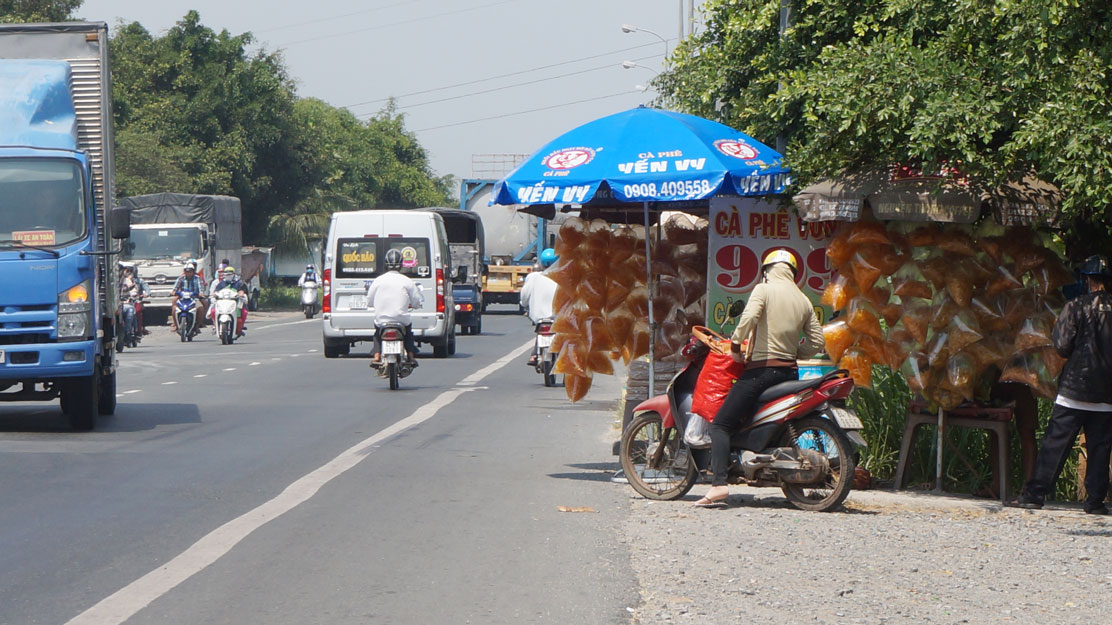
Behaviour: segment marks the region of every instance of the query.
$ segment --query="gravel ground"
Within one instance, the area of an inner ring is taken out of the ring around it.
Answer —
[[[708,489],[700,484],[682,501],[653,502],[630,492],[630,514],[624,529],[643,598],[633,613],[633,624],[743,624],[838,623],[897,624],[950,623],[1112,624],[1112,517],[1086,516],[1079,507],[1053,505],[1037,512],[1003,507],[997,502],[921,493],[870,491],[852,492],[843,511],[828,513],[803,512],[792,507],[778,490],[734,486],[727,510],[695,509],[689,505]]]

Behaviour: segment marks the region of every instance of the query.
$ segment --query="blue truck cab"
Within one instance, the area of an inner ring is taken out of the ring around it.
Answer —
[[[57,399],[74,429],[91,430],[99,414],[113,414],[116,402],[116,365],[114,349],[118,244],[114,239],[126,236],[128,220],[110,220],[108,205],[112,198],[112,141],[107,58],[107,26],[102,23],[0,25],[0,401],[40,401]]]

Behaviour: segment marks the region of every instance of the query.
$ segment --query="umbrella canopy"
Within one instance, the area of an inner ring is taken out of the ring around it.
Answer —
[[[742,195],[762,195],[780,193],[790,181],[780,154],[745,134],[722,124],[694,116],[645,107],[630,110],[594,120],[565,133],[547,144],[496,184],[492,194],[491,204],[585,204],[601,193],[615,202],[667,202],[704,199],[720,193]]]

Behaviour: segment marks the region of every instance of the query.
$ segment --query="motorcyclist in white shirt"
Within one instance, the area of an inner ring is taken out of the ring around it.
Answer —
[[[374,310],[376,331],[372,366],[381,361],[381,349],[380,330],[385,323],[397,323],[405,327],[404,343],[409,361],[416,366],[417,348],[413,337],[409,310],[423,306],[423,297],[414,281],[400,272],[403,260],[401,252],[395,248],[387,251],[383,258],[383,265],[386,272],[373,279],[367,289],[367,304]]]
[[[298,287],[303,287],[305,282],[319,282],[314,268],[312,264],[307,265],[304,273],[298,278]]]
[[[527,275],[520,292],[520,300],[521,304],[534,324],[541,320],[554,318],[554,312],[552,306],[557,287],[556,283],[546,275],[547,270],[558,258],[553,249],[547,247],[540,255],[540,265],[544,271],[533,271]],[[527,364],[534,367],[537,363],[538,353],[536,345]]]

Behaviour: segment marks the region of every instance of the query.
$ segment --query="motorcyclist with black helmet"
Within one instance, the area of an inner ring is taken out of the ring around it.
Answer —
[[[388,323],[396,323],[405,326],[404,343],[409,361],[415,365],[417,349],[412,333],[410,309],[420,308],[424,302],[423,297],[415,282],[400,272],[403,262],[402,253],[396,249],[389,249],[383,257],[384,273],[373,279],[367,289],[366,303],[374,310],[376,331],[372,367],[381,361],[381,346],[380,333],[382,326]]]
[[[1109,460],[1112,453],[1112,378],[1112,291],[1112,267],[1105,256],[1093,255],[1084,262],[1080,270],[1088,292],[1066,302],[1053,330],[1052,338],[1056,351],[1067,360],[1060,375],[1054,407],[1038,453],[1033,474],[1018,499],[1011,503],[1020,507],[1034,509],[1041,508],[1046,497],[1050,495],[1080,431],[1084,431],[1087,456],[1087,469],[1084,483],[1087,496],[1084,505],[1085,513],[1107,515],[1109,510],[1104,503],[1109,487]]]

